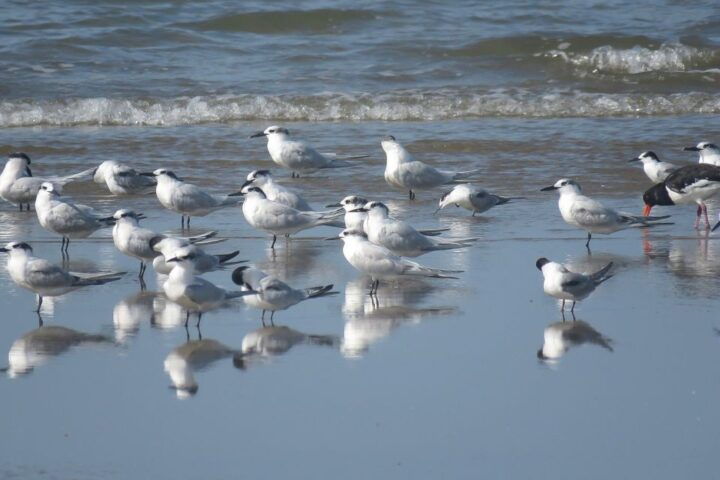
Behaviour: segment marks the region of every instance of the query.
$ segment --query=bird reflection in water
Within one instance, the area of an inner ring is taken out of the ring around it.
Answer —
[[[264,326],[245,335],[242,341],[241,352],[242,350],[242,358],[246,360],[256,357],[268,357],[281,355],[286,353],[294,347],[301,344],[323,346],[336,347],[340,344],[338,336],[326,335],[307,334],[293,329],[286,326]]]
[[[589,324],[581,320],[565,321],[552,323],[545,328],[544,333],[544,342],[541,348],[537,352],[537,356],[540,360],[550,364],[554,364],[572,348],[585,344],[591,344],[599,346],[611,352],[613,351],[612,345],[612,340],[604,336]]]
[[[345,289],[345,300],[342,310],[346,321],[342,341],[341,351],[344,356],[350,358],[361,357],[371,345],[388,336],[398,327],[405,324],[419,324],[424,318],[454,313],[457,309],[453,307],[444,307],[424,308],[416,306],[436,288],[421,279],[400,279],[394,284],[381,284],[376,295],[368,296],[366,292],[372,280],[366,277],[348,282]]]
[[[164,370],[170,377],[172,383],[171,388],[175,389],[178,399],[189,398],[198,392],[199,386],[195,378],[195,373],[204,369],[216,362],[230,357],[234,358],[233,364],[238,368],[244,368],[244,364],[240,358],[240,352],[227,346],[216,340],[210,339],[203,339],[198,328],[198,340],[190,340],[188,329],[186,342],[171,351],[164,360]]]
[[[262,270],[268,274],[282,279],[289,282],[299,278],[303,279],[317,270],[326,268],[326,264],[322,263],[318,264],[318,259],[321,254],[326,253],[318,242],[309,238],[296,238],[291,241],[287,241],[287,245],[282,249],[268,249],[268,257],[266,260],[255,262],[255,267]]]
[[[31,373],[35,367],[43,365],[53,357],[60,355],[77,346],[95,344],[113,344],[113,340],[103,335],[83,333],[66,327],[51,325],[53,326],[42,326],[25,334],[14,342],[9,351],[7,373],[12,378]]]
[[[115,331],[115,338],[117,342],[124,343],[137,334],[141,324],[146,322],[150,325],[154,320],[154,305],[157,292],[142,291],[131,295],[119,301],[115,306],[113,310],[113,323]]]

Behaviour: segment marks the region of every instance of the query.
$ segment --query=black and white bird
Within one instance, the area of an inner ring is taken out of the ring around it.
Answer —
[[[666,162],[660,161],[657,155],[651,151],[647,151],[642,153],[638,156],[628,161],[629,163],[634,162],[641,162],[643,167],[643,171],[651,181],[655,184],[662,182],[674,171],[678,169],[676,165]]]
[[[143,174],[153,176],[157,179],[156,193],[158,200],[165,208],[181,215],[181,227],[190,227],[190,217],[204,216],[221,209],[238,205],[241,200],[225,195],[215,195],[207,193],[196,185],[184,182],[173,172],[164,168],[154,170],[152,174]]]
[[[593,233],[604,234],[609,234],[629,228],[648,227],[663,224],[653,223],[668,218],[669,216],[652,217],[648,216],[637,216],[620,212],[604,206],[599,202],[582,194],[580,185],[574,181],[566,178],[561,178],[553,185],[541,189],[541,191],[550,191],[557,190],[560,195],[558,204],[561,215],[565,222],[587,232],[587,239],[586,246],[588,250]]]
[[[154,177],[142,174],[129,166],[113,160],[108,160],[101,163],[93,172],[93,179],[95,183],[104,184],[113,195],[132,195],[152,192],[157,183]]]
[[[244,297],[245,303],[249,305],[262,310],[262,321],[266,311],[271,311],[270,321],[272,322],[276,311],[285,310],[305,300],[338,294],[340,292],[332,291],[333,284],[302,289],[295,289],[274,276],[267,275],[263,272],[246,266],[240,266],[233,271],[232,280],[235,284],[241,286],[248,291],[255,290],[255,294]]]
[[[513,200],[521,199],[523,197],[504,197],[492,194],[481,188],[466,183],[457,185],[451,190],[442,195],[436,213],[446,207],[453,205],[466,209],[472,212],[472,216],[486,211],[495,206],[505,204]]]
[[[160,254],[152,248],[150,242],[157,234],[151,230],[139,227],[139,220],[146,218],[141,214],[136,214],[133,210],[121,209],[114,213],[115,224],[112,231],[113,241],[117,249],[124,254],[140,261],[140,267],[138,276],[144,289],[144,283],[143,278],[148,262],[152,262],[154,258]]]
[[[278,235],[288,236],[313,227],[331,224],[337,221],[340,214],[338,211],[324,212],[302,211],[268,199],[263,190],[257,187],[246,187],[240,192],[230,194],[233,196],[242,195],[245,199],[242,205],[242,211],[246,220],[252,227],[273,235],[272,248],[274,248]]]
[[[367,210],[367,217],[364,222],[364,231],[367,235],[369,241],[386,248],[396,255],[407,257],[416,257],[433,251],[446,250],[470,247],[477,238],[467,238],[451,240],[432,238],[422,234],[406,222],[391,218],[388,207],[381,202],[370,202],[361,210]]]
[[[598,271],[590,274],[578,273],[568,270],[563,264],[551,261],[546,258],[539,258],[536,262],[536,266],[542,273],[544,278],[543,289],[545,293],[562,301],[561,307],[561,311],[564,311],[566,301],[572,301],[571,312],[574,314],[575,303],[588,297],[599,285],[613,276],[609,273],[613,265],[612,261]]]
[[[24,204],[30,210],[30,204],[34,202],[42,184],[46,182],[52,182],[57,190],[67,183],[89,179],[94,169],[89,169],[72,175],[61,177],[34,177],[30,168],[31,160],[27,154],[20,152],[10,153],[0,176],[0,197],[11,204],[18,205],[22,212]]]
[[[704,213],[706,229],[710,227],[705,201],[716,195],[720,192],[720,167],[710,164],[695,164],[679,168],[667,177],[665,181],[650,188],[643,194],[644,208],[643,214],[648,216],[654,206],[668,206],[682,204],[697,204],[697,210],[695,228],[699,228],[700,218]]]
[[[392,136],[386,136],[381,140],[381,145],[386,155],[386,166],[384,177],[387,183],[391,186],[408,190],[410,200],[415,199],[415,191],[431,189],[442,185],[454,183],[479,173],[480,169],[456,172],[437,169],[423,162],[414,159],[412,155]]]
[[[699,164],[709,164],[717,166],[720,166],[720,148],[715,144],[708,142],[701,142],[693,147],[685,147],[684,151],[693,151],[699,153]]]
[[[542,346],[537,352],[537,357],[541,360],[548,362],[554,362],[560,359],[570,349],[585,344],[590,344],[599,346],[611,352],[613,351],[612,344],[612,340],[606,337],[596,330],[589,324],[581,320],[567,322],[563,321],[552,323],[544,330],[544,341]]]
[[[96,231],[114,225],[115,221],[112,217],[107,217],[99,214],[91,207],[75,203],[68,198],[61,197],[54,183],[48,182],[43,182],[37,195],[35,202],[36,213],[40,224],[43,228],[62,237],[61,252],[66,255],[71,239],[86,238]]]
[[[267,137],[267,145],[268,151],[274,163],[291,171],[293,177],[311,173],[321,169],[329,169],[353,166],[347,160],[367,157],[365,155],[349,157],[345,159],[333,158],[326,154],[322,154],[304,142],[291,139],[289,130],[279,126],[270,126],[263,131],[254,134],[249,138]]]
[[[338,207],[343,208],[345,212],[344,219],[345,228],[355,230],[364,230],[364,222],[367,217],[367,211],[363,208],[369,201],[364,197],[356,195],[350,195],[343,198],[339,203],[326,205],[326,208]]]
[[[150,240],[150,245],[152,249],[161,254],[157,256],[153,259],[153,267],[157,273],[167,276],[174,267],[173,263],[167,263],[166,259],[173,258],[178,250],[183,248],[192,253],[191,260],[194,265],[195,272],[199,274],[210,272],[221,269],[228,266],[246,262],[248,260],[234,260],[239,254],[239,249],[228,253],[214,254],[205,252],[200,246],[211,245],[225,240],[223,239],[212,239],[206,236],[188,237],[169,237],[161,235],[157,235]],[[217,232],[210,232],[208,233],[214,234]]]
[[[70,272],[44,259],[34,257],[32,248],[27,242],[11,242],[0,248],[0,252],[8,254],[7,270],[12,280],[18,285],[33,292],[37,295],[37,307],[35,311],[39,314],[43,301],[43,297],[52,297],[59,296],[85,286],[100,285],[120,279],[127,272],[91,273],[78,273]]]
[[[377,291],[380,280],[405,276],[413,276],[456,279],[452,274],[462,273],[463,271],[429,268],[396,255],[386,248],[369,241],[367,236],[364,232],[356,230],[345,230],[338,235],[344,242],[343,253],[347,261],[355,268],[372,279],[370,294],[374,295]]]

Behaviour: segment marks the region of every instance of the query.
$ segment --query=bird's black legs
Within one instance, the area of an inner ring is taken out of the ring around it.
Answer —
[[[370,290],[369,295],[372,296],[377,294],[377,290],[379,285],[379,280],[375,279],[373,279]]]
[[[61,249],[61,253],[63,261],[65,262],[69,260],[69,255],[68,251],[70,242],[70,239],[66,237],[62,237]]]
[[[190,311],[188,310],[186,310],[186,319],[184,324],[186,329],[187,329],[188,324],[190,315]]]
[[[702,206],[702,210],[704,215],[705,223],[705,225],[706,229],[710,229],[710,223],[708,218],[707,207],[703,202]]]
[[[409,192],[409,199],[411,200],[415,200],[416,196],[412,189],[410,189]]]
[[[38,319],[38,326],[41,327],[45,324],[44,323],[41,315],[40,312],[36,312]]]
[[[300,178],[300,174],[293,171],[291,174],[291,178]]]
[[[270,318],[270,322],[271,326],[275,326],[274,323],[274,315],[275,311],[272,311],[271,314]]]
[[[142,291],[146,290],[147,286],[145,281],[144,280],[144,274],[146,270],[147,267],[144,261],[141,261],[140,266],[138,277],[140,284],[140,286]]]
[[[196,327],[199,332],[202,316],[202,312],[198,312],[198,316],[196,326]]]
[[[275,235],[273,235],[273,240],[271,245],[271,249],[275,249],[274,248],[277,238],[277,236]]]
[[[23,209],[23,205],[21,202],[19,205],[19,209],[22,213]]]
[[[585,245],[587,249],[588,248],[589,250],[589,246],[592,236],[590,232],[588,232],[587,239],[587,241]]]
[[[43,303],[43,297],[38,294],[37,297],[37,307],[35,311],[39,316],[41,308],[41,307]]]

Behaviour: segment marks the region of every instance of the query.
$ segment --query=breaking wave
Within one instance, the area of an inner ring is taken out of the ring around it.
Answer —
[[[0,127],[110,125],[135,125],[164,126],[263,120],[276,121],[429,121],[500,116],[523,117],[582,117],[720,114],[720,94],[699,92],[666,94],[555,92],[533,92],[524,90],[476,92],[465,90],[442,89],[397,91],[381,94],[359,93],[326,93],[306,96],[292,95],[273,96],[245,94],[146,99],[100,98],[82,98],[44,101],[22,100],[0,102]]]

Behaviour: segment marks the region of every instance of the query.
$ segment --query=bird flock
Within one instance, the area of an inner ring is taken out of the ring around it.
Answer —
[[[235,298],[262,312],[263,327],[267,311],[272,324],[275,312],[285,310],[305,300],[338,294],[331,284],[298,289],[237,259],[240,252],[210,253],[203,249],[223,241],[215,231],[187,237],[170,236],[139,226],[145,215],[125,206],[109,216],[61,195],[63,186],[73,182],[91,181],[105,185],[112,195],[129,198],[154,192],[162,207],[181,216],[181,229],[190,228],[191,217],[203,217],[219,210],[239,207],[249,226],[272,237],[270,248],[274,249],[278,238],[321,226],[341,229],[340,233],[325,239],[343,241],[342,253],[349,264],[370,279],[368,295],[377,296],[380,282],[403,276],[455,278],[463,271],[428,267],[409,259],[437,251],[471,248],[479,237],[449,238],[442,235],[447,229],[418,230],[408,223],[393,217],[386,203],[351,194],[317,212],[299,193],[277,182],[269,170],[252,170],[238,191],[212,195],[164,167],[146,173],[115,161],[105,161],[95,168],[62,177],[34,177],[30,157],[24,153],[11,153],[0,176],[0,198],[28,212],[32,203],[41,227],[60,238],[63,262],[68,259],[71,240],[87,238],[99,229],[112,228],[113,243],[120,252],[140,262],[138,276],[142,291],[146,288],[144,275],[149,264],[156,271],[165,297],[185,312],[185,326],[193,314],[199,326],[203,313],[222,307]],[[710,227],[705,201],[720,192],[720,149],[712,143],[702,142],[685,150],[699,152],[699,163],[680,167],[661,161],[655,153],[647,150],[629,162],[641,162],[645,173],[654,185],[643,194],[644,215],[634,215],[614,210],[583,194],[578,181],[563,177],[541,191],[558,191],[560,215],[566,223],[587,233],[588,253],[593,234],[609,234],[629,228],[647,228],[669,224],[667,215],[651,216],[652,207],[685,204],[697,204],[696,228]],[[522,198],[496,195],[466,181],[482,172],[477,168],[454,172],[435,168],[414,158],[392,135],[380,141],[386,157],[385,180],[389,186],[406,191],[411,202],[419,192],[451,184],[452,188],[440,196],[436,212],[453,205],[477,214]],[[76,273],[35,256],[28,239],[15,239],[0,249],[8,255],[7,270],[15,284],[36,293],[38,315],[44,297],[59,296],[79,288],[106,284],[122,278],[127,272]],[[294,179],[322,170],[349,168],[366,155],[343,157],[319,152],[305,143],[291,138],[288,128],[272,126],[250,138],[266,138],[269,155],[275,164],[290,171]],[[569,301],[574,319],[574,306],[612,276],[613,262],[592,273],[573,272],[561,264],[541,257],[535,265],[543,274],[543,292],[561,301],[561,312]],[[203,273],[224,269],[235,266],[230,278],[237,288],[225,289],[201,277]],[[558,326],[545,334],[549,352],[570,327]],[[602,344],[606,340],[599,336],[592,341]],[[537,355],[550,356],[542,350]]]

